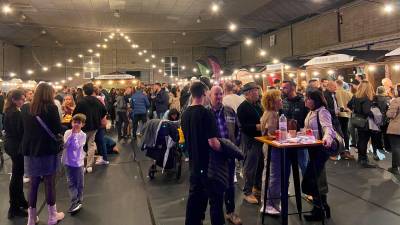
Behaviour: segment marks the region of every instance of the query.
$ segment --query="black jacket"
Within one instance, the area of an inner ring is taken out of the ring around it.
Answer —
[[[373,102],[366,97],[362,98],[357,98],[353,96],[353,97],[348,104],[348,108],[352,110],[353,112],[354,113],[363,118],[372,117],[373,117],[373,115],[371,111],[372,103]]]
[[[101,121],[107,113],[105,106],[95,97],[93,96],[85,96],[78,102],[75,109],[73,113],[73,115],[80,113],[86,115],[86,120],[85,125],[82,130],[86,132],[89,131],[93,131],[99,129],[101,126]]]
[[[379,108],[382,114],[383,118],[383,126],[384,126],[388,125],[389,121],[389,120],[386,115],[386,114],[388,110],[391,98],[388,96],[375,95],[373,101],[373,105],[374,105]]]
[[[230,159],[234,159],[243,160],[244,156],[238,147],[232,142],[228,139],[222,138],[218,138],[221,144],[221,151],[219,152],[215,151],[211,151],[210,154],[208,170],[208,178],[211,179],[216,180],[222,184],[227,188],[229,184],[229,165],[228,163]]]
[[[246,100],[245,99],[239,106],[237,110],[237,114],[239,121],[240,127],[243,133],[250,137],[254,137],[261,136],[261,131],[256,130],[256,124],[260,124],[260,120],[263,113],[262,109],[259,104],[252,104]]]
[[[5,146],[5,152],[12,157],[14,157],[20,154],[22,154],[20,147],[21,139],[22,141],[24,131],[23,127],[22,112],[16,109],[11,109],[5,113],[4,117],[4,121],[5,139],[4,148]]]
[[[52,155],[57,154],[59,150],[56,141],[50,137],[37,120],[35,116],[28,111],[22,112],[23,123],[23,127],[24,131],[22,141],[22,151],[23,155],[28,156],[41,156]],[[57,106],[53,104],[52,105],[48,105],[47,112],[42,112],[38,115],[44,122],[53,134],[57,135],[62,133],[62,128]]]
[[[155,108],[157,113],[164,113],[168,110],[169,102],[169,96],[165,89],[161,89],[156,95],[155,100]]]
[[[305,106],[304,96],[301,94],[296,94],[298,95],[293,98],[289,99],[287,97],[283,99],[283,106],[281,111],[287,118],[288,119],[292,119],[297,121],[297,127],[299,131],[301,129],[299,128],[304,128],[304,122],[307,115],[309,111]]]
[[[387,96],[385,96],[375,95],[373,100],[373,104],[377,106],[380,110],[383,115],[386,115],[387,110],[388,110],[391,98]]]
[[[333,92],[328,91],[324,91],[323,93],[325,98],[327,102],[327,109],[330,113],[331,114],[332,124],[336,132],[337,131],[343,138],[343,134],[339,120],[337,115],[336,115],[334,103],[335,105],[335,100],[336,100],[336,104],[338,100],[333,98],[332,93]],[[336,98],[335,92],[334,94],[335,98]]]

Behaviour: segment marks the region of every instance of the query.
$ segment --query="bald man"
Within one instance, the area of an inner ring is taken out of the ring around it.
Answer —
[[[330,80],[329,82],[328,80],[326,91],[324,91],[324,96],[327,102],[327,108],[330,112],[332,117],[332,124],[337,132],[343,137],[344,137],[338,117],[341,110],[338,103],[336,95],[337,87],[337,83],[334,81]],[[340,154],[341,155],[341,159],[354,159],[354,155],[353,157],[348,150],[344,149],[343,150]],[[338,159],[338,157],[331,157],[332,161]]]
[[[238,145],[240,140],[240,135],[237,117],[235,111],[231,107],[223,105],[223,96],[224,96],[222,88],[219,86],[213,86],[210,91],[210,97],[211,111],[215,118],[219,138],[226,138],[230,140],[234,143]],[[226,213],[225,218],[233,224],[237,225],[242,224],[241,220],[235,212],[235,187],[234,183],[235,165],[235,160],[230,158],[228,162],[229,166],[229,183],[225,190],[225,193],[219,196],[224,196],[226,209]],[[217,197],[216,201],[219,206],[219,213],[223,213],[223,199]]]

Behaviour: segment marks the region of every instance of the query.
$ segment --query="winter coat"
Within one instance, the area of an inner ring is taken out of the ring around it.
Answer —
[[[234,159],[243,160],[244,158],[243,154],[237,146],[232,142],[228,139],[222,138],[218,138],[221,144],[221,151],[216,151],[212,150],[210,153],[209,163],[208,170],[208,178],[211,179],[216,180],[222,184],[227,188],[229,184],[229,166],[228,159]]]
[[[400,97],[397,97],[390,102],[389,108],[386,114],[390,121],[387,131],[387,135],[388,134],[400,135]]]
[[[156,94],[155,101],[155,107],[157,114],[164,113],[168,110],[169,101],[169,97],[167,92],[163,89],[162,89]]]
[[[133,114],[136,115],[141,114],[145,114],[147,113],[147,109],[150,107],[150,103],[147,96],[146,96],[142,93],[144,92],[138,91],[133,94],[131,98],[131,103],[133,110]]]

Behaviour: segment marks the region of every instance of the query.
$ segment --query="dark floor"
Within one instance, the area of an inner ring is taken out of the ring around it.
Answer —
[[[174,174],[156,174],[155,180],[149,180],[147,173],[152,161],[145,158],[140,151],[134,161],[132,146],[128,141],[118,144],[122,151],[120,155],[111,155],[111,165],[95,167],[94,173],[85,176],[85,188],[84,207],[78,215],[72,216],[67,214],[65,219],[59,224],[72,225],[84,224],[109,225],[177,225],[184,224],[186,198],[188,191],[188,175],[186,162],[182,177],[179,181],[175,180]],[[353,162],[345,161],[329,162],[327,171],[330,185],[329,201],[332,212],[332,217],[327,224],[335,225],[375,225],[379,224],[390,225],[400,225],[400,197],[399,178],[393,176],[385,170],[390,166],[390,157],[378,163],[381,168],[373,169],[361,169]],[[8,187],[10,167],[10,161],[6,160],[4,167],[0,169],[0,225],[21,225],[26,224],[26,219],[7,220],[6,216],[8,207]],[[237,211],[242,218],[245,225],[252,225],[261,224],[261,218],[258,212],[258,206],[250,205],[242,201],[242,197],[239,189],[241,182],[239,182],[237,192]],[[66,211],[69,206],[69,200],[65,177],[60,175],[57,185],[57,205],[60,210]],[[47,224],[47,211],[44,207],[40,212],[40,224]],[[300,221],[297,216],[289,216],[289,224],[314,224]],[[39,195],[38,206],[45,206],[42,188]],[[279,224],[279,219],[266,217],[267,224]],[[290,210],[294,211],[294,199],[290,199]],[[303,207],[306,211],[311,206],[304,202]],[[204,224],[210,224],[208,218]]]

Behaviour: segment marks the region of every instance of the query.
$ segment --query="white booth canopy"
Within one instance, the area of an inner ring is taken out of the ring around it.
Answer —
[[[341,63],[346,62],[350,62],[354,61],[355,56],[352,56],[344,54],[335,54],[333,55],[323,56],[315,57],[310,60],[303,65],[307,66],[318,65],[326,64]]]
[[[135,76],[133,76],[129,74],[111,74],[107,75],[100,75],[94,78],[97,80],[124,80],[135,79]]]
[[[389,56],[400,56],[400,47],[384,55],[388,57]]]

